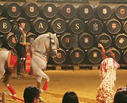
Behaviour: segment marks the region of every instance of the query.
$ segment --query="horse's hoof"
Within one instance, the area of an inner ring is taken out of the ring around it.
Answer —
[[[44,103],[43,99],[40,97],[39,98],[39,103]]]
[[[40,89],[40,92],[43,93],[45,91],[42,89]]]
[[[12,99],[16,100],[16,98],[13,98],[16,97],[16,94],[12,95],[15,97],[12,97]]]

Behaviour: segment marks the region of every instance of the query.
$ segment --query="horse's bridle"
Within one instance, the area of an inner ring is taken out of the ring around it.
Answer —
[[[49,59],[50,54],[51,56],[52,54],[54,49],[52,47],[53,42],[52,44],[52,38],[50,32],[49,34],[49,49],[47,53],[49,53],[47,55]],[[54,41],[55,41],[55,40],[54,39]],[[58,47],[59,49],[59,46]]]
[[[41,52],[36,50],[33,52],[32,53],[42,59],[46,62],[48,61],[49,57],[52,52],[52,47],[51,38],[51,34],[49,34],[49,51],[48,49],[46,54],[46,52],[42,54],[41,53]],[[47,56],[47,57],[46,58],[46,56]]]
[[[33,54],[39,57],[45,61],[46,63],[48,61],[49,57],[53,50],[52,47],[52,43],[51,39],[52,41],[51,34],[49,34],[49,51],[48,49],[46,54],[46,52],[42,54],[41,52],[36,50],[31,52],[33,53]],[[59,49],[59,44],[58,47]]]
[[[51,34],[49,32],[49,49],[48,54],[50,55],[52,52],[52,45],[51,41],[52,37],[51,39]]]

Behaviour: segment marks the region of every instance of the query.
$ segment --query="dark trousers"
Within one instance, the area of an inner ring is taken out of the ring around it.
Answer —
[[[17,75],[21,75],[22,68],[24,67],[24,60],[25,62],[24,58],[26,58],[26,51],[25,46],[21,45],[22,44],[17,44],[15,48],[17,52],[18,58],[18,64],[17,71]]]
[[[20,60],[22,59],[18,60],[18,64],[17,71],[17,75],[21,75],[22,69],[23,71],[24,65],[25,65],[24,60]]]

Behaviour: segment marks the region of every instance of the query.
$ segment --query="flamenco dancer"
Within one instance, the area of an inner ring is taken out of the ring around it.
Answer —
[[[114,94],[113,87],[115,86],[116,76],[116,69],[120,67],[120,66],[115,60],[115,54],[110,50],[106,52],[105,51],[105,50],[102,44],[98,44],[98,48],[99,46],[102,50],[102,55],[104,59],[101,63],[100,66],[100,74],[101,82],[99,87],[98,88],[96,99],[98,102],[99,103],[113,103],[114,98]]]

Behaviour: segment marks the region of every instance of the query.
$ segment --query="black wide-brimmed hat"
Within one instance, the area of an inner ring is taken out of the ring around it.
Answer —
[[[23,18],[24,17],[19,17],[16,21],[17,23],[21,23],[22,22],[26,23],[27,19]]]

